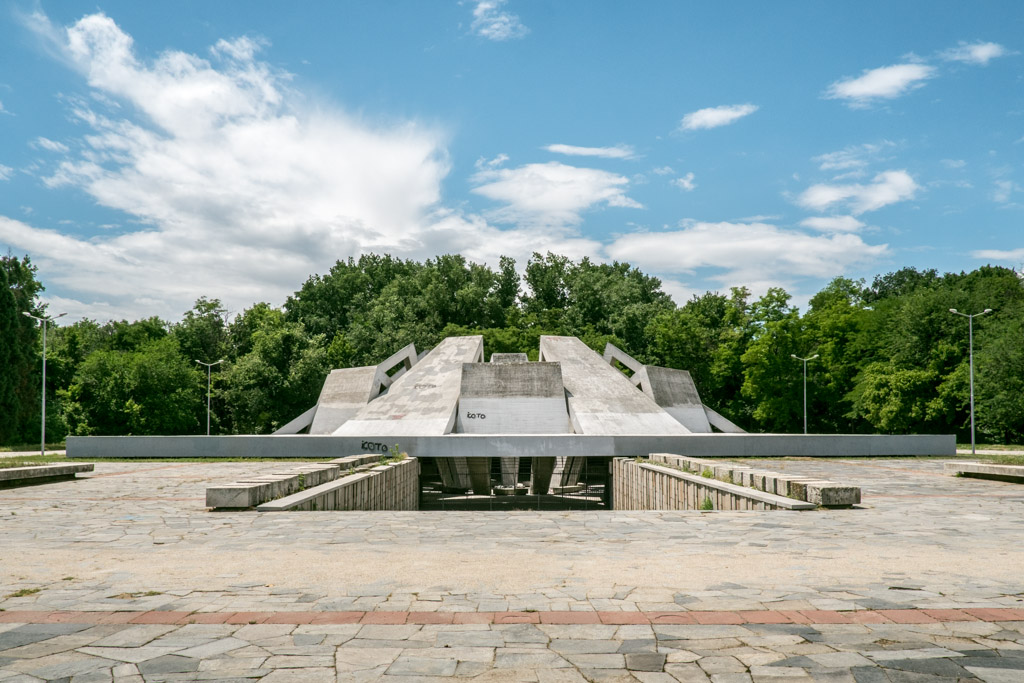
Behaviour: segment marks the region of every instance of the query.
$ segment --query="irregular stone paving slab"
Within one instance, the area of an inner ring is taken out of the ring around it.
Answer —
[[[864,509],[795,514],[576,512],[309,513],[271,517],[253,512],[209,513],[202,507],[207,484],[280,472],[281,463],[98,463],[96,473],[55,497],[44,488],[0,490],[0,681],[57,679],[90,680],[407,680],[652,681],[813,681],[1024,680],[1024,550],[1024,490],[1017,484],[943,476],[940,461],[925,459],[747,460],[743,464],[813,481],[843,481],[862,488]]]

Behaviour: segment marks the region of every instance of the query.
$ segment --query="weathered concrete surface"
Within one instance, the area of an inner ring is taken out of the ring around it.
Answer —
[[[634,381],[639,382],[639,387],[659,405],[689,431],[695,433],[711,433],[712,429],[697,389],[688,371],[655,366],[645,365],[634,377]]]
[[[440,435],[450,433],[454,426],[461,379],[461,365],[467,362],[482,362],[483,342],[480,336],[450,337],[444,340],[391,385],[388,393],[374,400],[333,433],[339,436],[388,437],[414,435]]]
[[[270,500],[288,495],[307,487],[313,487],[338,478],[340,466],[333,464],[323,465],[304,465],[284,471],[275,472],[270,474],[244,477],[230,484],[210,486],[206,490],[206,506],[215,509],[253,507]]]
[[[326,378],[319,397],[309,434],[331,434],[355,415],[380,393],[380,383],[377,366],[333,370]]]
[[[624,458],[615,458],[613,462],[613,507],[617,510],[698,510],[705,501],[712,506],[708,509],[729,511],[734,510],[814,510],[814,504],[694,474],[647,462]]]
[[[34,480],[39,480],[63,478],[74,478],[77,473],[93,471],[95,465],[87,463],[77,463],[71,464],[58,463],[54,464],[44,464],[12,468],[0,468],[0,485],[17,485],[23,483],[30,483]]]
[[[528,362],[528,357],[526,353],[493,353],[490,358],[489,363],[524,363]]]
[[[419,463],[414,459],[408,458],[399,462],[373,466],[366,470],[346,475],[338,479],[322,483],[281,498],[263,503],[256,508],[262,512],[289,511],[347,511],[418,510],[419,489],[418,484]]]
[[[605,435],[628,434],[687,434],[687,430],[653,401],[639,390],[620,372],[603,360],[600,356],[576,337],[542,336],[540,342],[540,360],[560,362],[567,396],[569,413],[575,433]]]
[[[839,484],[832,482],[762,470],[726,461],[695,458],[663,453],[652,453],[650,457],[652,462],[661,462],[682,468],[694,474],[702,475],[706,473],[716,479],[763,491],[804,501],[825,507],[847,507],[861,503],[861,492],[858,487]]]
[[[989,478],[1024,483],[1024,466],[998,464],[992,463],[970,462],[946,462],[944,466],[944,472],[948,474],[982,478]]]
[[[481,435],[465,434],[401,436],[369,434],[365,436],[341,436],[267,435],[253,436],[67,437],[68,457],[82,459],[105,457],[143,458],[225,458],[290,457],[312,459],[326,459],[372,452],[385,453],[398,442],[402,450],[411,456],[440,458],[486,456],[490,457],[621,456],[645,456],[651,453],[665,452],[698,457],[818,457],[953,456],[955,452],[955,435],[791,435],[785,434],[569,435]]]
[[[556,363],[492,363],[468,363],[463,365],[461,387],[456,432],[471,434],[519,433],[524,434],[554,434],[571,432],[560,365]],[[501,458],[502,485],[513,486],[517,483],[519,457]],[[540,464],[534,471],[536,478],[530,488],[540,487],[547,494],[554,464]],[[478,477],[490,479],[487,473],[479,473]],[[474,486],[475,492],[482,481]]]

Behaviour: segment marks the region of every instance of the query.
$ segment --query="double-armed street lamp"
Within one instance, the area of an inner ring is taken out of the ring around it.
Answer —
[[[46,414],[46,336],[47,324],[52,322],[56,319],[65,316],[67,313],[61,313],[55,316],[49,317],[37,317],[24,310],[22,314],[39,322],[42,328],[42,413],[41,436],[41,455],[45,456]]]
[[[973,318],[981,316],[990,313],[993,309],[985,309],[981,313],[971,314],[965,314],[951,308],[948,312],[967,318],[969,323],[969,353],[970,395],[971,438],[971,443],[972,455],[976,453],[975,446],[975,423],[974,400],[973,358]]]
[[[207,409],[207,426],[206,435],[210,436],[210,406],[211,384],[211,379],[212,367],[224,362],[225,359],[221,359],[212,363],[207,363],[196,359],[195,362],[207,367],[208,373]]]
[[[816,359],[820,356],[817,354],[807,358],[801,358],[791,353],[792,358],[803,362],[803,412],[804,434],[808,434],[807,423],[807,362]]]

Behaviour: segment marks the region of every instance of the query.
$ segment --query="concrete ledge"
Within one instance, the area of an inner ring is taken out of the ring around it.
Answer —
[[[299,491],[336,480],[341,472],[378,462],[382,456],[375,454],[364,454],[335,459],[327,463],[302,465],[287,471],[243,478],[230,484],[207,487],[206,492],[206,506],[215,509],[230,509],[255,507],[265,502],[286,496]]]
[[[776,509],[795,510],[809,510],[817,507],[812,503],[795,500],[790,498],[708,478],[685,473],[669,468],[656,465],[641,463],[640,467],[673,476],[712,488],[729,493],[734,496],[748,499],[769,505]]]
[[[685,472],[665,466],[624,458],[615,458],[612,463],[613,479],[613,505],[615,510],[700,510],[706,500],[710,502],[713,510],[810,510],[816,508],[813,504]]]
[[[749,434],[626,435],[549,434],[539,435],[505,434],[482,435],[466,434],[398,436],[368,433],[360,436],[272,435],[197,436],[67,437],[68,458],[118,457],[123,458],[282,458],[327,459],[367,453],[386,455],[394,444],[411,457],[574,457],[641,456],[661,452],[700,457],[836,457],[955,456],[955,437],[951,435],[819,435]]]
[[[765,492],[800,500],[824,507],[847,507],[861,503],[861,491],[859,487],[842,485],[829,481],[756,469],[740,464],[662,453],[652,453],[649,458],[654,462],[661,462],[681,468],[698,475],[710,472],[714,479],[756,489]]]
[[[88,463],[78,463],[72,464],[57,463],[53,464],[34,465],[30,466],[0,469],[0,486],[14,486],[26,483],[40,483],[47,480],[67,479],[72,478],[79,472],[89,472],[94,470],[94,464]]]
[[[407,458],[400,462],[377,466],[365,471],[355,473],[257,506],[257,510],[263,512],[274,512],[294,510],[414,510],[418,508],[418,482],[419,464],[415,459]]]
[[[990,463],[972,462],[945,462],[943,471],[948,474],[979,478],[985,478],[1024,484],[1024,466],[1007,465]]]

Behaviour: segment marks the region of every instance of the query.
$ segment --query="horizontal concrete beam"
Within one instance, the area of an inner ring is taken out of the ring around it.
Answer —
[[[0,469],[0,484],[7,485],[12,485],[22,482],[27,482],[38,479],[67,478],[73,478],[76,473],[94,471],[94,465],[90,463],[76,463],[70,464],[56,463]]]
[[[278,435],[67,437],[67,453],[70,458],[281,458],[327,459],[350,455],[372,453],[387,454],[394,445],[412,457],[554,457],[646,456],[651,453],[664,452],[697,457],[786,457],[955,456],[955,435],[802,435],[748,434],[626,435],[607,436],[572,434],[542,435],[487,435],[453,434],[441,436],[390,436]]]

